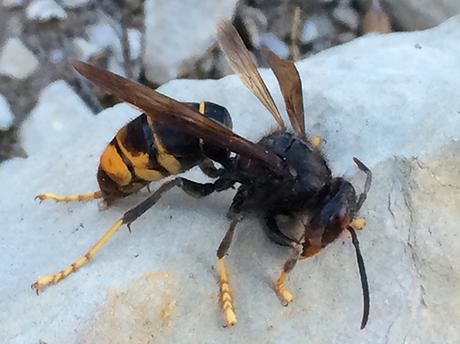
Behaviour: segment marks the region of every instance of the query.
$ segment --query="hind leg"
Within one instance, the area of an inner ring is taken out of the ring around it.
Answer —
[[[102,194],[101,191],[95,191],[97,192],[92,192],[79,194],[69,195],[59,195],[52,193],[48,193],[40,194],[35,197],[35,199],[39,199],[40,201],[49,200],[53,200],[57,202],[66,202],[81,201],[85,201],[102,198]]]
[[[55,284],[80,268],[92,259],[95,255],[105,244],[120,228],[125,223],[129,228],[132,223],[149,209],[157,203],[164,193],[176,186],[179,187],[188,194],[197,197],[204,197],[216,191],[215,183],[200,184],[183,178],[177,178],[166,182],[159,187],[155,192],[135,207],[129,210],[109,228],[106,232],[91,248],[75,261],[57,273],[50,275],[41,276],[32,284],[32,288],[39,290],[51,284]]]

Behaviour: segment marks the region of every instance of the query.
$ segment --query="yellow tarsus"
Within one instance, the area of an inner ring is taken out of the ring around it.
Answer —
[[[279,277],[276,282],[276,291],[279,296],[286,304],[290,303],[293,299],[293,295],[286,289],[285,284],[285,280],[288,274],[289,273],[287,273],[283,271]]]
[[[361,230],[366,226],[366,222],[365,218],[361,217],[355,217],[350,224],[351,227],[356,230]]]
[[[31,287],[38,290],[47,286],[51,284],[55,284],[66,277],[73,272],[77,271],[81,267],[94,257],[97,253],[102,247],[119,229],[123,225],[123,221],[124,220],[120,219],[112,225],[105,233],[87,252],[65,268],[56,274],[50,275],[41,276],[33,283]]]
[[[233,303],[230,286],[229,287],[228,277],[224,261],[224,257],[218,260],[218,265],[220,280],[220,298],[222,310],[224,315],[227,326],[231,326],[236,325],[237,321],[233,306]]]
[[[57,202],[64,202],[81,201],[85,201],[102,198],[102,194],[100,190],[95,192],[85,193],[80,194],[63,196],[64,195],[59,195],[52,193],[46,193],[35,196],[37,197],[35,198],[41,200],[39,201],[49,200],[53,200]]]

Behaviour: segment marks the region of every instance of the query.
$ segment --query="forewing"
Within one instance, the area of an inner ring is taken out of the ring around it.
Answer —
[[[142,110],[155,121],[167,123],[175,126],[194,136],[201,138],[218,146],[232,151],[250,158],[254,158],[263,162],[274,172],[280,172],[281,160],[278,156],[273,153],[266,151],[264,147],[251,142],[234,133],[229,129],[203,116],[188,106],[138,83],[132,81],[117,75],[106,70],[77,60],[70,60],[71,63],[77,71],[97,86],[102,88],[119,98],[129,103]]]
[[[292,127],[297,135],[305,138],[305,125],[303,100],[301,80],[294,63],[291,61],[281,59],[271,51],[264,48],[263,53],[267,60],[277,79],[286,104],[286,108]]]
[[[281,129],[285,129],[285,124],[274,102],[272,97],[267,88],[240,36],[237,31],[230,22],[223,21],[218,24],[218,32],[217,36],[218,42],[232,70],[240,77],[243,82],[251,91],[271,113]]]

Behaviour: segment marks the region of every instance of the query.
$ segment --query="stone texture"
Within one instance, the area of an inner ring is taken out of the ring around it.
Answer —
[[[60,1],[65,8],[77,8],[82,7],[88,4],[89,0],[62,0]]]
[[[26,9],[26,15],[29,20],[36,20],[44,22],[54,19],[64,19],[68,17],[64,9],[53,0],[33,0]]]
[[[460,13],[460,2],[457,0],[380,0],[383,6],[391,17],[395,19],[397,23],[402,29],[409,30],[417,30],[429,28],[437,25],[450,17]],[[364,6],[368,6],[371,0],[358,0]]]
[[[7,100],[4,96],[0,94],[0,131],[4,131],[9,129],[13,123],[14,119],[14,115]]]
[[[10,9],[15,8],[21,7],[23,4],[23,0],[3,0],[2,3],[3,6]]]
[[[215,42],[216,34],[216,24],[219,20],[231,18],[237,1],[233,0],[218,1],[210,0],[197,1],[191,0],[175,0],[171,1],[155,0],[146,0],[145,5],[145,42],[144,65],[147,77],[150,81],[160,84],[175,78],[183,73]]]
[[[24,79],[31,75],[35,71],[38,66],[38,60],[30,50],[17,38],[9,38],[4,45],[0,53],[0,74],[19,79]]]
[[[124,340],[129,332],[134,342],[177,343],[304,343],[308,339],[316,343],[459,343],[460,275],[458,230],[460,199],[460,114],[460,45],[460,16],[436,28],[422,32],[369,35],[297,63],[302,78],[308,131],[325,137],[324,151],[335,174],[348,176],[359,190],[364,180],[352,162],[352,156],[360,157],[373,171],[375,180],[361,213],[369,222],[359,236],[368,273],[371,295],[371,311],[368,327],[360,332],[361,293],[353,246],[346,235],[319,254],[298,264],[287,283],[296,298],[289,307],[282,307],[273,290],[273,282],[289,254],[288,250],[273,244],[264,236],[260,222],[250,215],[239,227],[228,257],[228,264],[239,323],[232,329],[223,328],[217,301],[218,292],[215,265],[215,251],[228,225],[225,214],[234,192],[218,193],[198,202],[177,190],[172,191],[154,208],[133,224],[131,234],[122,229],[92,262],[60,283],[44,290],[38,298],[28,286],[38,275],[55,272],[84,252],[123,211],[141,201],[149,192],[143,191],[100,213],[95,202],[76,204],[38,203],[32,199],[39,192],[75,193],[96,190],[95,174],[99,155],[121,125],[136,115],[135,110],[122,103],[94,117],[70,97],[60,96],[60,104],[56,104],[57,93],[47,91],[21,132],[29,158],[6,161],[0,167],[1,210],[0,252],[1,266],[0,332],[7,343],[45,342],[50,343],[111,343]],[[254,141],[274,126],[274,121],[234,75],[220,80],[192,81],[172,81],[159,90],[180,100],[195,101],[206,99],[225,105],[232,115],[236,132]],[[263,75],[278,104],[282,102],[273,73],[264,69]],[[204,179],[197,170],[187,175],[196,180]]]
[[[50,153],[55,150],[59,150],[61,145],[66,146],[75,140],[81,133],[82,127],[86,126],[85,122],[92,119],[91,112],[85,104],[64,80],[59,80],[52,83],[42,90],[36,106],[32,111],[29,117],[23,124],[20,135],[23,146],[27,153],[32,155],[41,150],[46,151]],[[41,145],[36,145],[38,141]]]
[[[109,69],[115,72],[125,76],[123,50],[120,39],[120,38],[115,29],[112,25],[105,23],[99,23],[94,25],[89,26],[87,30],[88,40],[81,38],[74,39],[74,45],[78,54],[79,54],[81,59],[86,59],[107,49],[111,50],[112,54],[109,59]],[[138,69],[134,61],[140,58],[141,52],[142,34],[139,30],[132,28],[128,28],[128,40],[130,51],[130,57],[132,61],[131,67],[137,70]],[[138,70],[135,74],[139,74]]]

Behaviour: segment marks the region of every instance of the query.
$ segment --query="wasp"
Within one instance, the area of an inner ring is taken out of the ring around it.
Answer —
[[[206,183],[200,183],[181,177],[169,179],[143,201],[128,211],[110,227],[100,240],[83,255],[58,273],[39,277],[31,286],[37,290],[58,282],[87,263],[124,224],[128,226],[158,202],[162,195],[176,186],[194,197],[203,197],[238,186],[227,214],[230,224],[217,250],[221,306],[226,325],[236,325],[236,316],[224,258],[231,244],[236,228],[248,211],[254,210],[263,215],[267,237],[276,243],[290,248],[292,252],[275,283],[275,291],[286,305],[294,299],[284,283],[299,259],[312,256],[332,242],[344,231],[349,231],[355,248],[363,292],[363,314],[360,328],[366,327],[369,311],[369,295],[367,277],[355,230],[364,228],[365,221],[358,213],[366,198],[371,185],[372,173],[357,157],[353,159],[358,168],[367,175],[362,193],[358,195],[351,183],[341,177],[334,177],[320,149],[320,140],[306,134],[301,79],[293,62],[281,59],[266,49],[264,54],[279,84],[292,130],[288,130],[272,97],[241,38],[231,23],[221,22],[218,26],[218,42],[232,69],[272,115],[278,126],[255,143],[233,133],[231,117],[224,107],[210,102],[182,103],[142,85],[81,61],[71,60],[73,67],[91,82],[143,111],[141,115],[120,129],[101,155],[97,176],[100,190],[92,193],[67,196],[44,194],[37,196],[40,200],[73,201],[102,198],[108,205],[145,187],[151,182],[176,175],[198,165],[214,181]],[[300,213],[310,214],[299,238],[284,234],[278,223],[280,215],[296,216]]]

